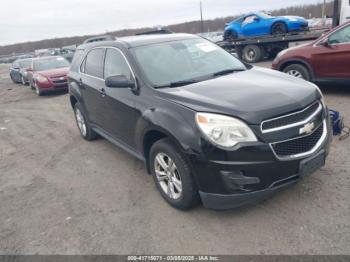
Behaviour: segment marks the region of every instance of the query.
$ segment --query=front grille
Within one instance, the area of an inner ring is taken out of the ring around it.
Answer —
[[[324,124],[321,124],[313,133],[307,136],[302,137],[287,141],[271,144],[272,147],[276,155],[280,157],[284,157],[296,155],[308,152],[312,150],[316,145],[321,138],[324,130]]]
[[[317,111],[320,106],[320,102],[317,102],[307,107],[301,111],[300,111],[283,116],[269,120],[264,121],[261,126],[261,128],[263,132],[268,130],[277,128],[297,123],[303,121],[309,117]]]
[[[56,84],[66,84],[67,82],[67,80],[65,79],[63,80],[53,80],[53,83]]]

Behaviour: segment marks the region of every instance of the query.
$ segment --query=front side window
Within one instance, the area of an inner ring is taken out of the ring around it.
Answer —
[[[105,79],[111,76],[115,76],[122,75],[126,76],[127,78],[131,80],[132,78],[132,74],[127,62],[121,52],[121,51],[114,49],[108,48],[106,54],[104,75]]]
[[[103,48],[97,48],[99,49],[94,49],[90,51],[85,59],[85,64],[84,73],[94,77],[103,78],[103,64],[105,49]]]
[[[350,25],[349,25],[345,27],[340,29],[334,33],[329,37],[329,43],[332,44],[349,43],[350,43]]]
[[[144,46],[136,47],[131,50],[136,60],[149,81],[155,86],[160,86],[175,82],[193,79],[211,78],[215,73],[226,70],[246,70],[245,65],[233,56],[216,45],[204,39],[198,38],[182,40]]]
[[[69,62],[65,59],[61,57],[58,57],[56,58],[42,59],[34,61],[33,66],[34,71],[41,71],[54,69],[61,68],[69,67]]]

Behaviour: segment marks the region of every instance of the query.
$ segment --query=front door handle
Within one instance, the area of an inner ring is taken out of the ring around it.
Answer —
[[[106,92],[104,88],[102,88],[98,90],[100,91],[99,92],[101,95],[102,96],[104,97],[106,94]]]

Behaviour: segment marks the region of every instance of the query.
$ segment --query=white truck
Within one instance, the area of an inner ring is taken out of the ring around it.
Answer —
[[[350,0],[341,0],[340,17],[340,24],[345,23],[345,22],[350,20]]]

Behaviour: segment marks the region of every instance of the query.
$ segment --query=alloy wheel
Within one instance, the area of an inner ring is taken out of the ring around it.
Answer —
[[[182,193],[182,183],[181,178],[178,171],[175,163],[169,156],[164,153],[158,153],[154,160],[154,165],[156,177],[159,184],[164,193],[170,198],[175,200],[180,198]]]
[[[302,74],[302,73],[297,70],[290,70],[286,73],[293,76],[297,78],[304,79],[303,75]]]
[[[81,112],[77,107],[75,110],[76,119],[78,127],[82,135],[83,136],[85,137],[87,133],[87,130],[85,120]]]

